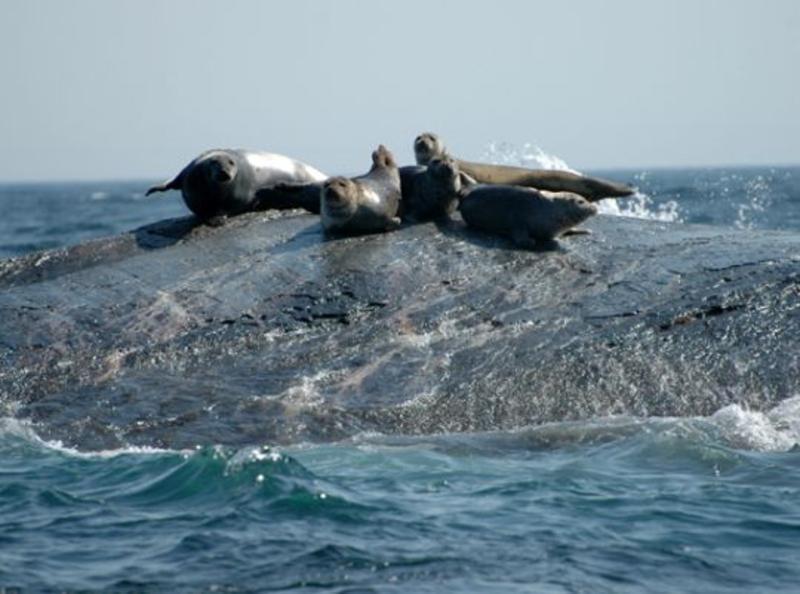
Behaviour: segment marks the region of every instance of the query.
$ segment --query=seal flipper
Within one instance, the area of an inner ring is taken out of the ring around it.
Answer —
[[[561,234],[561,237],[571,236],[584,235],[591,235],[592,231],[588,229],[582,228],[572,228],[565,231]]]
[[[596,202],[603,199],[625,197],[633,196],[637,190],[633,187],[623,183],[597,178],[582,176],[587,189],[584,195],[591,202]]]
[[[532,250],[536,249],[538,247],[537,242],[530,237],[527,227],[523,224],[515,226],[512,230],[511,237],[514,244],[522,248]]]
[[[146,191],[145,196],[149,195],[156,192],[163,192],[171,190],[181,190],[182,188],[183,180],[185,169],[171,180],[160,185],[152,186]]]
[[[227,222],[227,216],[223,214],[224,215],[216,215],[206,218],[201,219],[202,223],[210,227],[220,227],[224,226]]]
[[[467,188],[478,184],[478,182],[472,177],[464,172],[459,172],[459,178],[462,189],[466,189]]]
[[[391,217],[387,223],[386,230],[391,231],[396,230],[400,228],[402,223],[400,217]]]

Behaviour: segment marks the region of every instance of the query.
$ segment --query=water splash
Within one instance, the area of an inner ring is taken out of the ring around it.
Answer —
[[[800,443],[800,396],[796,396],[780,403],[772,409],[764,412],[750,411],[737,404],[726,406],[710,417],[711,424],[720,432],[720,437],[732,446],[736,448],[766,452],[783,452],[795,449]]]
[[[745,201],[737,205],[737,218],[734,223],[737,228],[746,229],[750,229],[754,228],[755,224],[754,218],[761,213],[765,212],[772,203],[770,195],[771,183],[762,175],[759,175],[746,181],[743,185],[745,193]]]
[[[553,170],[561,170],[579,174],[577,170],[572,169],[564,160],[555,155],[548,153],[538,146],[531,143],[524,143],[520,149],[508,142],[490,142],[482,156],[482,160],[496,164],[519,166],[538,169]]]
[[[677,201],[671,200],[657,205],[649,195],[637,191],[634,195],[628,198],[612,200],[604,200],[597,203],[598,211],[603,214],[667,222],[683,222]]]
[[[519,166],[537,169],[566,171],[580,175],[579,171],[570,167],[563,159],[547,152],[535,144],[525,143],[520,147],[508,142],[490,142],[482,156],[482,160],[494,164]],[[600,213],[609,215],[668,222],[683,222],[677,201],[672,200],[658,205],[648,194],[637,192],[630,198],[600,201],[597,205]],[[635,175],[636,182],[641,183],[645,181],[647,172]]]

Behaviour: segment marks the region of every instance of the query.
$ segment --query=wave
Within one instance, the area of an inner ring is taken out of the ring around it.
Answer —
[[[100,452],[82,452],[39,437],[31,423],[7,418],[0,420],[0,450],[4,461],[0,463],[0,477],[12,486],[24,476],[29,489],[50,493],[58,499],[58,494],[66,491],[75,502],[111,502],[137,507],[156,505],[182,506],[190,504],[198,510],[206,506],[216,506],[220,500],[230,501],[270,500],[279,505],[283,498],[299,498],[305,502],[336,497],[336,489],[324,490],[324,484],[293,457],[269,446],[237,448],[216,445],[181,451],[135,446]]]
[[[629,440],[661,443],[665,441],[757,453],[783,453],[800,449],[800,395],[784,400],[768,411],[752,411],[738,404],[727,405],[708,417],[653,417],[645,418],[623,415],[604,417],[581,421],[565,421],[494,432],[428,435],[424,436],[395,436],[377,433],[363,433],[347,441],[360,447],[417,447],[422,444],[447,451],[466,449],[485,452],[509,451],[518,449],[547,450],[580,447],[592,447]]]
[[[374,446],[405,447],[428,443],[472,444],[479,448],[486,444],[502,448],[503,444],[513,449],[521,442],[527,447],[547,449],[580,445],[589,446],[639,436],[667,435],[679,440],[696,440],[738,450],[760,452],[786,452],[800,448],[800,395],[783,401],[767,411],[752,411],[738,404],[727,405],[708,417],[654,417],[644,418],[622,415],[579,421],[557,422],[495,432],[419,435],[392,435],[370,432],[362,433],[331,446]],[[111,450],[87,452],[64,446],[62,442],[42,440],[31,422],[10,418],[0,418],[0,443],[7,449],[9,440],[69,457],[87,460],[116,458],[126,456],[153,457],[177,457],[184,460],[197,457],[222,461],[225,473],[236,473],[252,465],[284,463],[297,453],[323,446],[318,444],[304,443],[278,448],[265,445],[240,448],[219,445],[201,446],[187,450],[175,450],[133,445]]]
[[[66,446],[59,440],[44,440],[36,432],[35,424],[27,420],[10,417],[0,417],[0,440],[12,439],[19,443],[23,443],[66,455],[79,458],[90,459],[96,458],[103,459],[129,455],[156,455],[171,454],[186,455],[192,453],[191,450],[173,450],[148,446],[128,446],[111,450],[85,451]]]

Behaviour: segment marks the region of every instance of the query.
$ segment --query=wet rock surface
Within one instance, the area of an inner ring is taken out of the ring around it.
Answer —
[[[165,221],[119,236],[0,262],[0,413],[34,420],[41,435],[89,450],[131,445],[189,447],[200,444],[290,443],[341,439],[362,431],[409,434],[499,429],[616,414],[651,416],[706,415],[734,401],[759,410],[800,392],[800,237],[793,234],[689,226],[601,216],[585,224],[594,234],[564,239],[558,252],[517,251],[510,242],[465,229],[462,223],[413,225],[389,234],[327,240],[316,216],[291,213],[244,215],[219,228],[195,227],[192,218]]]

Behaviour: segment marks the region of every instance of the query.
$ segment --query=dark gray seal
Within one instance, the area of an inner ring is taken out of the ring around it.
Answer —
[[[590,201],[596,201],[607,198],[630,196],[636,192],[633,188],[625,184],[581,175],[566,171],[550,170],[538,170],[518,167],[477,163],[455,159],[460,171],[479,183],[515,185],[556,192],[566,191],[578,194]],[[414,150],[417,164],[425,165],[433,159],[447,154],[446,148],[442,140],[435,134],[427,132],[419,135],[414,142]]]
[[[427,166],[406,166],[400,168],[402,195],[400,215],[403,220],[414,222],[422,222],[445,218],[454,212],[458,203],[459,194],[462,189],[462,180],[456,162],[447,155],[430,160]]]
[[[322,224],[326,232],[334,234],[358,234],[382,232],[398,228],[401,221],[397,215],[401,198],[400,174],[393,156],[387,148],[381,145],[372,154],[372,167],[367,174],[355,178],[333,177],[324,182],[320,195]]]
[[[464,220],[468,225],[492,233],[511,237],[517,245],[528,249],[546,247],[552,247],[554,239],[570,231],[574,227],[597,213],[597,207],[579,195],[564,192],[560,193],[543,193],[531,188],[506,185],[476,185],[463,191],[459,209]]]
[[[225,217],[267,207],[257,196],[259,190],[271,187],[282,182],[320,182],[328,177],[309,165],[279,154],[241,150],[214,149],[203,153],[193,160],[176,176],[171,180],[148,189],[147,194],[171,190],[181,190],[184,201],[191,211],[203,221],[214,224],[221,222]]]

